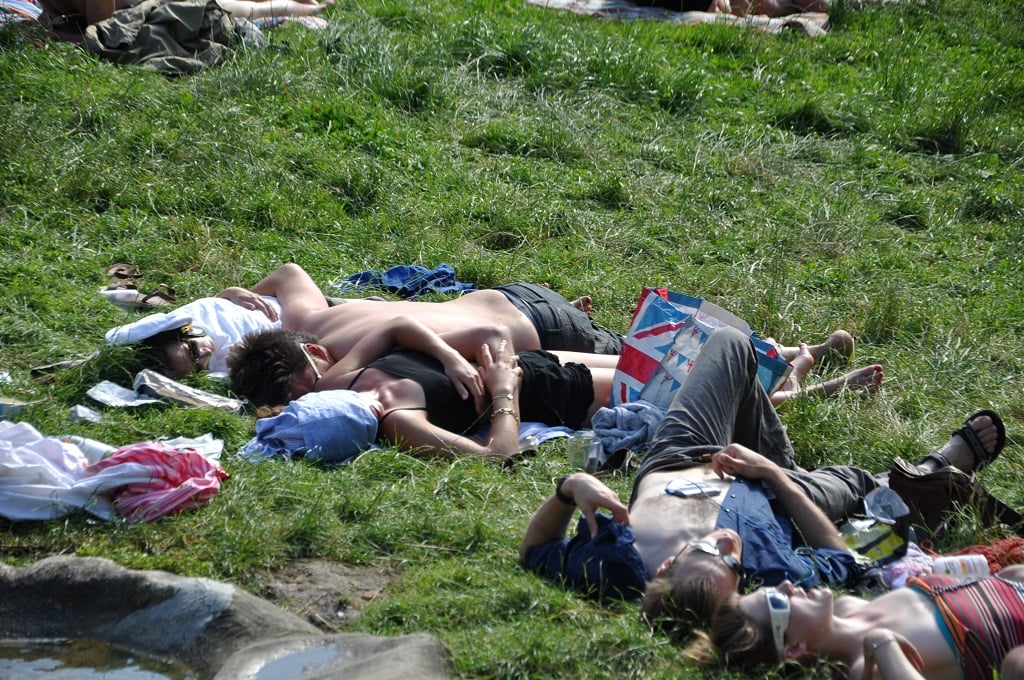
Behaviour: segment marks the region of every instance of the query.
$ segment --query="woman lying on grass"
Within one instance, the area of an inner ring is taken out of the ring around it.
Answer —
[[[722,603],[713,620],[710,633],[689,647],[690,655],[701,661],[743,670],[782,662],[811,663],[820,658],[841,664],[845,678],[881,677],[886,680],[952,680],[999,677],[1003,680],[1024,678],[1024,564],[1005,568],[994,576],[968,579],[936,574],[910,579],[908,587],[892,590],[871,601],[852,596],[835,597],[828,589],[803,590],[786,581],[777,588],[761,588],[743,596],[732,594]]]
[[[435,357],[413,349],[393,349],[380,357],[378,349],[388,346],[374,341],[360,342],[340,361],[313,336],[286,330],[268,330],[249,336],[233,350],[230,359],[232,390],[260,405],[278,405],[260,415],[275,415],[285,403],[309,393],[333,391],[332,398],[348,400],[355,433],[373,432],[372,440],[439,457],[460,453],[478,455],[491,460],[504,460],[518,454],[520,421],[537,422],[576,429],[587,426],[595,410],[608,404],[615,357],[561,352],[562,358],[573,359],[563,365],[556,354],[534,349],[516,354],[505,339],[481,346],[475,367],[467,363],[469,374],[452,349],[447,359],[443,347]],[[576,361],[581,359],[594,361],[595,369]],[[487,428],[486,440],[479,433]]]
[[[43,11],[38,21],[52,31],[61,39],[79,41],[87,26],[106,20],[117,10],[126,9],[137,5],[142,0],[38,0]],[[334,0],[319,2],[315,0],[216,0],[219,7],[233,17],[252,20],[293,16],[310,16],[322,13]]]

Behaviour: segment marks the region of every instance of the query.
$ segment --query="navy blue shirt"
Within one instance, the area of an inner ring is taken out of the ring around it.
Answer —
[[[858,584],[867,567],[854,553],[842,549],[802,547],[789,519],[773,507],[771,491],[759,482],[735,478],[721,504],[715,527],[733,529],[739,534],[743,546],[742,559],[745,575],[741,587],[776,585],[785,579],[806,588],[827,584],[833,587],[851,587]],[[634,546],[635,538],[631,529],[614,521],[606,514],[598,513],[598,534],[592,539],[585,519],[581,516],[575,536],[534,546],[527,550],[524,566],[546,577],[562,581],[570,588],[598,598],[613,597],[632,599],[642,596],[647,579],[647,564]]]

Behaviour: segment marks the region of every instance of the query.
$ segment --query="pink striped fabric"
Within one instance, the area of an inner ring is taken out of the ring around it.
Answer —
[[[123,485],[111,490],[114,505],[120,515],[129,520],[149,522],[170,514],[206,504],[219,492],[221,481],[230,477],[223,469],[192,449],[176,450],[151,441],[122,447],[108,457],[86,468],[91,473],[121,465],[135,467],[142,466],[151,472],[151,480]]]

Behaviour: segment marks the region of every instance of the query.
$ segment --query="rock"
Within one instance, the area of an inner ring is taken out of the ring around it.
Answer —
[[[107,559],[59,556],[20,569],[0,564],[0,638],[38,639],[45,638],[91,639],[182,662],[203,678],[223,680],[253,677],[270,665],[284,672],[273,676],[306,680],[334,677],[356,678],[447,678],[449,664],[440,640],[421,634],[389,638],[349,634],[326,635],[306,621],[232,585],[207,579],[182,577],[162,571],[130,571]]]

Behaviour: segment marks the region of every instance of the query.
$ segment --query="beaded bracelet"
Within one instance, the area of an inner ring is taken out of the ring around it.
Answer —
[[[519,425],[520,419],[518,415],[514,409],[508,407],[504,407],[492,411],[491,417],[492,421],[496,415],[503,414],[507,414],[512,416]]]

